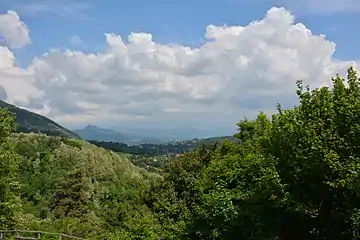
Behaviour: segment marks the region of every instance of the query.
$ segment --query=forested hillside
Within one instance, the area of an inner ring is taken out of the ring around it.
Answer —
[[[46,134],[50,136],[60,136],[64,137],[77,139],[81,139],[81,137],[75,133],[63,127],[51,120],[43,116],[12,105],[0,100],[0,108],[4,108],[8,109],[11,113],[15,114],[15,118],[18,125],[16,132],[30,133],[28,132],[42,133]]]
[[[332,88],[324,87],[312,90],[299,81],[297,93],[299,100],[298,106],[285,110],[278,104],[276,115],[268,116],[261,112],[255,120],[243,120],[238,123],[237,141],[224,141],[221,146],[205,145],[178,158],[170,160],[159,174],[151,173],[134,166],[124,157],[82,141],[32,134],[9,134],[15,127],[13,119],[5,109],[0,111],[0,228],[24,228],[56,231],[93,239],[147,239],[151,240],[204,239],[220,240],[245,239],[259,240],[292,239],[360,239],[360,80],[351,67],[346,80],[335,76]]]
[[[172,141],[168,143],[164,144],[148,144],[150,143],[135,145],[129,145],[125,143],[117,142],[96,141],[92,140],[89,141],[90,143],[95,145],[118,153],[126,156],[133,164],[137,166],[145,169],[149,171],[158,173],[162,171],[164,166],[167,162],[173,158],[177,158],[188,152],[194,151],[198,148],[203,145],[212,145],[217,144],[219,147],[226,140],[235,141],[235,138],[232,136],[225,136],[221,137],[217,137],[202,139],[196,139],[180,141]]]
[[[232,136],[224,136],[222,137],[217,137],[202,139],[197,139],[177,141],[172,141],[165,144],[155,144],[147,143],[136,145],[129,145],[125,143],[121,142],[105,141],[100,141],[90,140],[89,142],[97,146],[117,152],[127,153],[135,155],[155,156],[164,155],[182,154],[188,152],[195,150],[198,147],[202,145],[211,145],[217,143],[221,144],[225,140],[234,141],[236,139]]]
[[[14,123],[11,119],[11,115],[2,108],[0,114],[1,118],[0,132],[1,136],[0,199],[4,199],[0,203],[0,228],[14,228],[31,229],[55,232],[63,232],[82,237],[93,239],[120,239],[112,235],[120,234],[126,230],[126,224],[133,224],[132,214],[136,214],[140,210],[145,215],[147,211],[140,202],[149,184],[160,177],[135,167],[125,158],[82,141],[36,134],[13,134],[7,137],[10,127],[14,127]],[[121,221],[117,222],[119,216]]]

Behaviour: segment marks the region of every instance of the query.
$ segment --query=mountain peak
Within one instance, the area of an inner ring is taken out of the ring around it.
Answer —
[[[84,130],[87,129],[85,130],[96,129],[102,129],[94,125],[87,125],[84,129]]]

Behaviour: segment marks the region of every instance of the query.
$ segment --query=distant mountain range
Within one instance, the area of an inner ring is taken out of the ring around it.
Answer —
[[[118,142],[130,145],[153,144],[166,144],[170,141],[168,138],[160,136],[157,131],[153,130],[153,132],[149,131],[134,130],[130,133],[124,133],[113,130],[100,128],[92,125],[89,125],[82,129],[72,131],[60,125],[46,117],[12,105],[0,100],[0,108],[6,108],[16,116],[16,120],[19,126],[17,132],[29,133],[30,132],[46,134],[50,136],[58,136],[77,139],[93,140],[101,142]],[[184,139],[181,141],[197,141],[212,142],[216,140],[222,140],[222,138],[231,139],[232,137],[227,136],[225,137],[203,138],[188,140]],[[144,135],[137,134],[137,132],[144,132]],[[168,131],[164,130],[163,129],[162,136]],[[157,136],[159,137],[150,137],[152,136]]]
[[[11,112],[15,114],[17,123],[19,124],[17,131],[27,133],[29,132],[42,133],[46,134],[50,136],[60,136],[70,138],[78,139],[82,139],[80,136],[70,130],[65,128],[61,126],[55,122],[43,116],[12,105],[0,100],[0,108],[7,108]]]
[[[202,139],[206,138],[210,138],[214,136],[224,136],[231,135],[236,132],[236,128],[223,128],[216,126],[204,129],[190,126],[176,126],[176,125],[172,127],[154,124],[148,127],[143,127],[139,126],[137,127],[118,124],[119,125],[106,127],[104,128],[112,129],[119,132],[123,133],[127,135],[132,135],[145,137],[150,138],[156,138],[166,142],[170,139],[173,140],[187,140],[196,138],[200,138]]]
[[[150,137],[131,135],[133,134],[126,134],[113,130],[105,129],[97,127],[92,125],[87,125],[84,129],[78,130],[72,130],[83,138],[89,141],[105,142],[124,143],[130,145],[155,144],[166,144],[171,142],[175,142],[185,144],[191,144],[195,143],[198,144],[214,143],[218,141],[222,141],[226,139],[229,140],[234,140],[234,136],[225,136],[206,138],[199,138],[180,140],[169,139]]]
[[[165,143],[167,142],[161,139],[160,139],[142,136],[138,136],[130,134],[125,134],[117,131],[106,129],[101,128],[91,125],[87,125],[84,129],[74,130],[73,131],[83,138],[87,140],[103,141],[108,142],[120,142],[125,143],[129,145],[135,145],[147,143],[156,144],[160,144]]]

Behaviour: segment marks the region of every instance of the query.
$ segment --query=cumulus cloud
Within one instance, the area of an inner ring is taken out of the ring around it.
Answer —
[[[30,43],[29,30],[25,24],[26,23],[22,22],[16,12],[12,11],[8,11],[7,13],[2,15],[0,13],[0,37],[4,41],[0,41],[0,44],[3,43],[3,45],[7,46],[13,49],[17,49],[21,48]]]
[[[43,92],[34,86],[35,83],[33,74],[31,72],[16,66],[15,61],[15,56],[8,48],[0,46],[0,84],[2,87],[2,97],[6,96],[6,99],[2,99],[10,102],[24,107],[28,106],[33,103],[31,102],[42,101]]]
[[[160,44],[155,42],[150,33],[131,33],[126,40],[112,33],[104,34],[107,45],[106,51],[97,53],[85,53],[78,51],[69,51],[53,50],[34,59],[27,69],[20,69],[14,65],[14,58],[9,50],[0,48],[0,61],[5,68],[0,68],[0,84],[6,89],[8,100],[29,107],[32,102],[42,103],[42,113],[62,123],[116,123],[146,121],[150,124],[168,125],[180,123],[195,126],[202,126],[206,124],[233,124],[244,116],[252,117],[260,110],[270,111],[274,109],[277,101],[289,107],[295,104],[295,81],[301,79],[315,87],[328,84],[330,76],[338,72],[343,73],[353,62],[334,60],[335,43],[329,41],[322,35],[315,35],[307,27],[300,23],[295,23],[293,15],[283,8],[271,8],[262,19],[252,22],[245,26],[208,26],[205,33],[206,41],[203,45],[197,48],[173,44]],[[16,82],[23,85],[14,87],[9,81]]]

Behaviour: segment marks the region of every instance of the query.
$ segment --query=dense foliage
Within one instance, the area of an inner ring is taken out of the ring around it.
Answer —
[[[137,145],[129,145],[125,143],[109,141],[102,141],[88,140],[92,144],[103,148],[117,152],[128,153],[134,155],[138,155],[150,157],[165,155],[172,155],[181,154],[192,151],[202,145],[212,145],[218,142],[220,143],[225,140],[229,140],[233,141],[235,137],[229,136],[225,136],[223,137],[218,137],[202,139],[196,139],[179,141],[175,141],[164,144],[157,144],[145,143]]]
[[[167,162],[160,174],[150,173],[134,166],[125,158],[116,153],[79,141],[32,134],[24,134],[7,137],[14,126],[11,116],[5,111],[0,112],[1,153],[0,186],[0,227],[18,227],[59,231],[95,239],[206,239],[217,240],[240,239],[300,239],[360,239],[360,80],[351,67],[346,80],[338,76],[333,79],[333,88],[324,87],[312,90],[298,81],[299,106],[284,111],[279,104],[277,113],[269,117],[261,113],[253,120],[243,120],[238,123],[237,142],[226,141],[220,146],[205,145],[180,157]]]
[[[168,162],[169,161],[173,160],[174,156],[152,156],[132,155],[128,155],[127,157],[131,162],[133,164],[150,172],[161,173]]]
[[[127,153],[135,155],[149,156],[153,156],[166,155],[170,153],[180,154],[189,151],[194,150],[195,146],[194,144],[152,144],[129,145],[124,143],[116,142],[100,142],[93,140],[89,140],[90,143],[103,148],[117,152]]]

